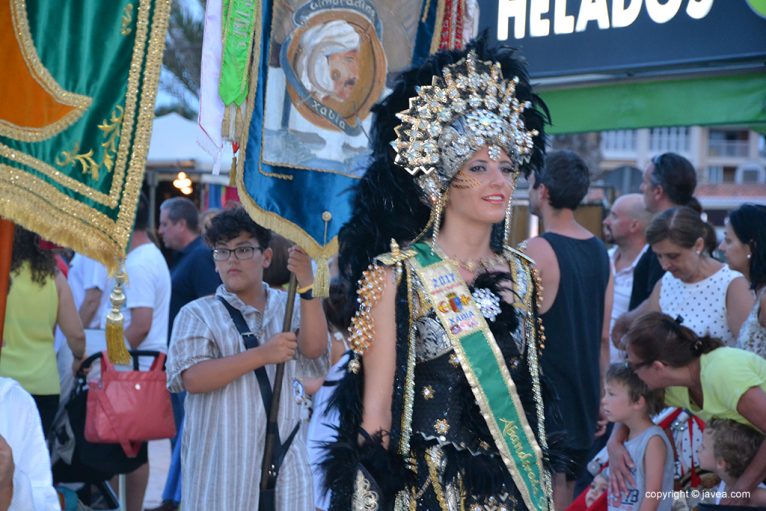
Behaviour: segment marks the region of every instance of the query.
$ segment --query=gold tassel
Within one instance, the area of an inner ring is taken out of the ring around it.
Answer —
[[[226,140],[230,140],[232,135],[231,130],[231,111],[230,106],[225,106],[221,129],[222,138]]]
[[[432,251],[438,244],[438,239],[442,217],[443,210],[446,205],[448,192],[446,190],[439,198],[433,208],[431,213],[432,221],[432,238],[431,243]]]
[[[330,273],[329,262],[327,258],[320,258],[316,260],[317,268],[316,274],[314,280],[312,293],[314,297],[324,298],[329,296],[330,280]]]
[[[124,326],[124,317],[121,310],[126,300],[123,290],[123,286],[127,279],[124,269],[120,269],[115,276],[115,285],[110,295],[111,311],[107,314],[106,333],[107,354],[110,361],[114,364],[119,364],[128,365],[131,361],[131,357],[125,346],[123,326]]]
[[[237,161],[237,156],[233,154],[231,167],[229,171],[229,182],[228,187],[236,187],[236,183]]]

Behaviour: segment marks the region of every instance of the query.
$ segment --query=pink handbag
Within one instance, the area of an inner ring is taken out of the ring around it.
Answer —
[[[95,443],[119,443],[128,457],[136,457],[144,441],[171,438],[176,435],[176,429],[169,392],[166,387],[166,376],[163,369],[165,354],[161,353],[156,357],[149,371],[116,371],[109,361],[105,351],[101,353],[101,381],[89,383],[87,400],[86,421],[84,434],[87,441]]]

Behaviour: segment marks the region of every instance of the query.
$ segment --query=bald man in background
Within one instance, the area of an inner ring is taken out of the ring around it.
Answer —
[[[605,241],[614,245],[609,252],[614,278],[614,297],[611,318],[610,333],[615,321],[619,316],[628,311],[633,287],[634,273],[635,268],[642,255],[649,249],[646,243],[645,230],[652,216],[646,208],[643,196],[639,194],[627,194],[616,199],[609,213],[603,222]],[[616,344],[613,338],[610,347],[610,359],[612,363],[624,362],[625,354]]]

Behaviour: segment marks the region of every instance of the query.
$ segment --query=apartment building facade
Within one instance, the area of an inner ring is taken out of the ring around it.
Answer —
[[[665,152],[675,152],[688,158],[697,170],[698,180],[697,195],[712,224],[722,226],[726,213],[745,201],[766,204],[766,138],[763,134],[740,127],[693,127],[679,127],[608,131],[601,133],[601,159],[599,182],[614,188],[617,195],[638,190],[642,172],[653,156]]]

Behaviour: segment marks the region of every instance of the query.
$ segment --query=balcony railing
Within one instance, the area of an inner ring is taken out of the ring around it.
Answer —
[[[723,157],[746,158],[748,155],[749,143],[745,140],[727,141],[729,140],[710,140],[708,146],[708,156],[713,157]]]
[[[637,131],[633,130],[614,130],[602,132],[601,145],[602,154],[623,154],[628,153],[633,154],[636,150]]]
[[[679,153],[683,155],[689,153],[690,144],[689,129],[685,127],[674,127],[670,128],[655,128],[650,130],[650,151],[654,154],[669,152]]]

